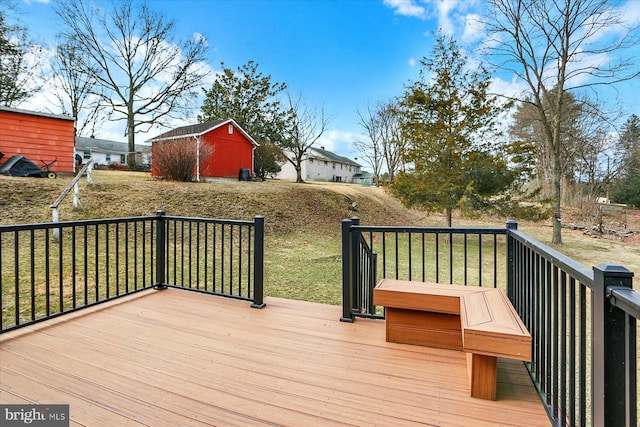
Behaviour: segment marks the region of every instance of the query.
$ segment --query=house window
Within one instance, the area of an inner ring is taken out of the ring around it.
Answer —
[[[229,134],[233,134],[234,130],[234,128],[232,124],[229,124],[228,127],[228,132]]]
[[[120,157],[120,163],[122,164],[126,163],[126,156],[123,154],[121,154]]]
[[[341,166],[340,169],[342,170],[344,166],[343,164],[339,165]]]
[[[328,161],[324,161],[324,165],[328,165]]]
[[[91,152],[89,151],[84,151],[83,153],[83,157],[86,161],[87,160],[91,158]]]
[[[336,168],[336,164],[334,161],[332,167],[334,169]]]
[[[313,158],[310,158],[308,159],[310,163],[313,163]]]
[[[107,162],[111,162],[111,154],[107,153],[105,156],[106,163]]]

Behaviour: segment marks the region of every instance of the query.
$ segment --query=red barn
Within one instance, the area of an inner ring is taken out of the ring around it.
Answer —
[[[28,111],[0,106],[0,150],[3,154],[0,164],[6,162],[11,156],[18,155],[24,156],[40,167],[44,168],[43,162],[50,163],[56,159],[55,163],[51,165],[50,169],[56,172],[71,173],[75,172],[74,153],[74,118],[67,116]]]
[[[241,169],[249,169],[252,176],[254,168],[254,148],[259,144],[232,119],[227,119],[179,127],[149,140],[152,144],[152,176],[162,176],[153,161],[164,143],[171,142],[186,144],[196,152],[199,160],[194,175],[198,181],[202,178],[238,178]]]

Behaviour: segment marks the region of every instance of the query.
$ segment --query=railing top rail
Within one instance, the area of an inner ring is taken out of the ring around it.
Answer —
[[[522,232],[517,230],[509,230],[509,234],[515,239],[523,244],[527,247],[533,249],[544,258],[552,262],[570,275],[584,285],[592,289],[594,282],[594,274],[592,270],[558,251],[544,244]]]
[[[90,159],[83,167],[70,183],[56,200],[50,207],[52,208],[57,208],[64,199],[66,197],[73,187],[80,179],[85,172],[88,167],[93,163],[94,159]]]
[[[252,220],[232,220],[226,219],[193,217],[171,216],[166,216],[161,216],[166,220],[173,220],[189,222],[219,223],[220,224],[246,225],[253,225],[256,223]]]
[[[156,220],[157,216],[152,216],[129,217],[121,218],[115,218],[71,221],[59,222],[54,222],[31,224],[0,225],[0,232],[4,232],[19,231],[52,228],[61,228],[77,226],[109,224],[117,223],[130,222],[149,221]]]
[[[640,293],[630,288],[619,286],[609,286],[607,289],[607,296],[611,305],[619,308],[634,318],[639,319],[640,317]]]
[[[471,227],[427,227],[413,226],[409,227],[405,226],[373,226],[355,225],[351,228],[356,231],[365,232],[378,232],[417,233],[428,233],[451,234],[507,234],[507,228],[485,228],[479,227],[475,228]]]

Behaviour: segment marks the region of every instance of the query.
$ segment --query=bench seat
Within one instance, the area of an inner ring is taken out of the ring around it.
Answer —
[[[374,290],[374,304],[386,307],[386,340],[392,342],[419,345],[467,352],[470,392],[471,396],[485,399],[496,400],[497,362],[498,357],[527,361],[531,360],[531,336],[504,292],[500,289],[383,279]]]

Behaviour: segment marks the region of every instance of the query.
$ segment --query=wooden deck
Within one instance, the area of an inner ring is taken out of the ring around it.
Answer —
[[[481,426],[510,425],[547,426],[551,425],[520,361],[499,361],[497,402],[469,398],[465,353],[385,342],[384,321],[358,319],[352,324],[339,322],[341,307],[270,298],[266,298],[267,308],[252,310],[246,302],[173,289],[162,291],[152,290],[0,336],[0,403],[61,403],[70,405],[71,425],[100,426],[175,426],[208,425],[231,426],[279,425],[300,426],[338,425],[395,426],[424,425]]]

